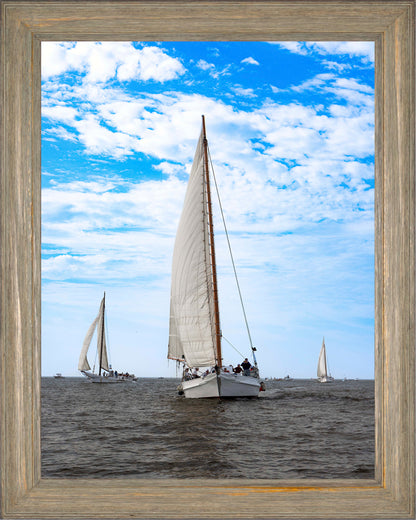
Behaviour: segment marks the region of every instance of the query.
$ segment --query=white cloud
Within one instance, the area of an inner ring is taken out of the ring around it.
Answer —
[[[374,63],[374,43],[365,41],[359,42],[347,42],[331,41],[329,42],[269,42],[290,51],[290,52],[302,55],[306,55],[314,53],[321,55],[337,55],[342,56],[346,55],[353,57],[361,58],[364,63]]]
[[[179,175],[184,172],[184,169],[183,165],[171,163],[172,162],[162,162],[158,165],[154,166],[155,169],[161,171],[165,174],[169,176],[174,175]]]
[[[186,183],[171,177],[165,181],[156,182],[127,183],[116,177],[111,182],[107,180],[77,181],[66,183],[55,183],[50,187],[42,191],[43,246],[45,255],[52,244],[55,253],[52,257],[43,259],[42,266],[44,280],[54,280],[75,278],[96,281],[110,279],[123,280],[148,275],[164,275],[169,271],[171,250],[174,234],[179,216],[178,205],[184,196]],[[62,254],[55,254],[61,249]]]
[[[56,105],[42,106],[42,116],[46,117],[49,119],[61,122],[65,124],[73,124],[79,115],[77,110],[73,107],[67,106],[60,104],[54,104]]]
[[[373,114],[374,108],[374,89],[368,85],[364,85],[355,79],[351,78],[347,79],[338,77],[332,73],[326,73],[324,74],[319,74],[314,77],[309,79],[298,85],[291,86],[291,90],[301,93],[306,91],[330,93],[340,100],[344,100],[348,102],[346,107],[348,112],[359,111],[364,107],[367,107],[369,112]]]
[[[176,78],[185,73],[185,69],[180,61],[167,55],[161,48],[153,46],[141,48],[137,48],[130,42],[78,42],[71,44],[66,43],[42,42],[42,78],[45,80],[69,71],[75,71],[85,74],[83,81],[87,83],[104,83],[116,77],[121,81],[136,80],[164,82]]]
[[[118,69],[117,77],[121,81],[139,78],[145,81],[152,80],[163,82],[174,79],[183,74],[185,69],[178,59],[173,58],[169,56],[157,47],[146,47],[127,56],[123,64]]]
[[[361,92],[367,93],[368,94],[372,94],[374,93],[374,89],[368,85],[363,85],[365,84],[359,83],[356,79],[350,78],[351,79],[343,78],[337,78],[335,84],[340,87],[342,88],[354,90]]]
[[[200,59],[197,63],[197,67],[201,69],[202,70],[213,70],[215,69],[215,65],[206,61],[202,59]]]
[[[321,88],[325,86],[328,82],[336,79],[335,75],[331,73],[321,73],[303,82],[299,85],[292,87],[292,90],[299,92],[315,89]]]
[[[366,61],[373,63],[374,61],[374,43],[362,41],[361,42],[347,41],[345,42],[318,42],[310,44],[310,48],[322,54],[341,55],[347,55],[351,57],[359,57]]]
[[[128,155],[132,154],[135,147],[135,140],[128,134],[121,132],[115,132],[103,126],[97,117],[92,114],[88,114],[84,119],[77,121],[74,125],[79,134],[79,141],[83,143],[88,153],[93,154],[99,154],[110,155],[117,159],[123,158]]]
[[[244,88],[240,86],[233,86],[232,89],[236,95],[243,97],[255,97],[256,95],[254,92],[254,90],[250,88]]]
[[[196,64],[198,68],[204,71],[207,71],[211,77],[217,79],[218,77],[222,75],[226,75],[228,70],[228,67],[224,68],[223,70],[219,71],[213,63],[209,63],[206,61],[202,59],[200,59]]]
[[[343,63],[339,63],[334,61],[328,60],[322,60],[322,65],[324,65],[327,69],[334,70],[340,73],[344,72],[350,69],[351,69],[351,65]]]
[[[42,78],[46,79],[55,76],[62,74],[73,67],[68,62],[68,51],[71,47],[71,44],[65,43],[44,42],[41,44],[42,54]]]
[[[242,63],[254,65],[260,65],[258,61],[251,57],[248,57],[244,59],[240,62]]]
[[[78,142],[78,136],[74,133],[70,132],[61,126],[54,126],[56,127],[46,129],[42,133],[44,139],[55,140],[53,141],[57,140],[46,136],[53,136],[58,139],[61,139],[65,141]]]
[[[302,42],[294,42],[290,41],[288,42],[270,42],[271,44],[280,46],[280,47],[288,50],[291,52],[302,55],[306,55],[308,53],[305,44]]]

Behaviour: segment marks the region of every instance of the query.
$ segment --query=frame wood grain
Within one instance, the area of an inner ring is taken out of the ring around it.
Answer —
[[[199,0],[73,1],[35,1],[1,0],[1,82],[3,106],[1,124],[2,141],[0,230],[1,237],[1,518],[375,518],[415,518],[415,246],[415,129],[414,32],[415,0],[359,0],[255,1]],[[83,480],[41,479],[40,448],[40,278],[40,43],[47,40],[252,40],[373,40],[376,47],[376,165],[375,197],[376,277],[375,313],[376,427],[376,463],[374,480]]]

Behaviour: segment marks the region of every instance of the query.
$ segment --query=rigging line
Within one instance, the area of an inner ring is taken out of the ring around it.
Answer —
[[[249,339],[250,346],[253,354],[255,365],[258,365],[254,354],[254,349],[251,336],[247,318],[243,301],[239,283],[236,270],[234,259],[231,248],[229,237],[222,206],[217,183],[213,165],[209,147],[207,146],[210,163],[217,195],[219,203],[220,210],[225,231],[228,247],[230,254],[234,273],[239,295],[244,317],[245,322]]]
[[[239,353],[240,356],[244,358],[245,357],[231,342],[224,336],[222,336],[223,339],[238,353]]]

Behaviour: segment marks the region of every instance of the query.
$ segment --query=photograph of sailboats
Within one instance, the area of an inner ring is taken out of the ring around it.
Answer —
[[[47,477],[82,478],[267,478],[373,478],[374,469],[374,44],[370,42],[244,42],[109,42],[42,42],[42,474]]]

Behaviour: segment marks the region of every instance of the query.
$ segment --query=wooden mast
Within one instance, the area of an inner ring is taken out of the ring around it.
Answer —
[[[103,304],[102,322],[101,339],[100,357],[99,362],[99,374],[101,377],[102,363],[103,353],[104,339],[105,327],[104,329],[105,309],[105,293],[104,291]]]
[[[204,156],[204,163],[205,177],[207,189],[207,199],[208,211],[209,229],[210,247],[213,282],[214,313],[214,317],[216,338],[216,365],[221,368],[222,364],[221,337],[219,310],[218,291],[217,280],[216,263],[214,239],[211,196],[209,174],[207,143],[204,114],[202,117],[203,138]]]

